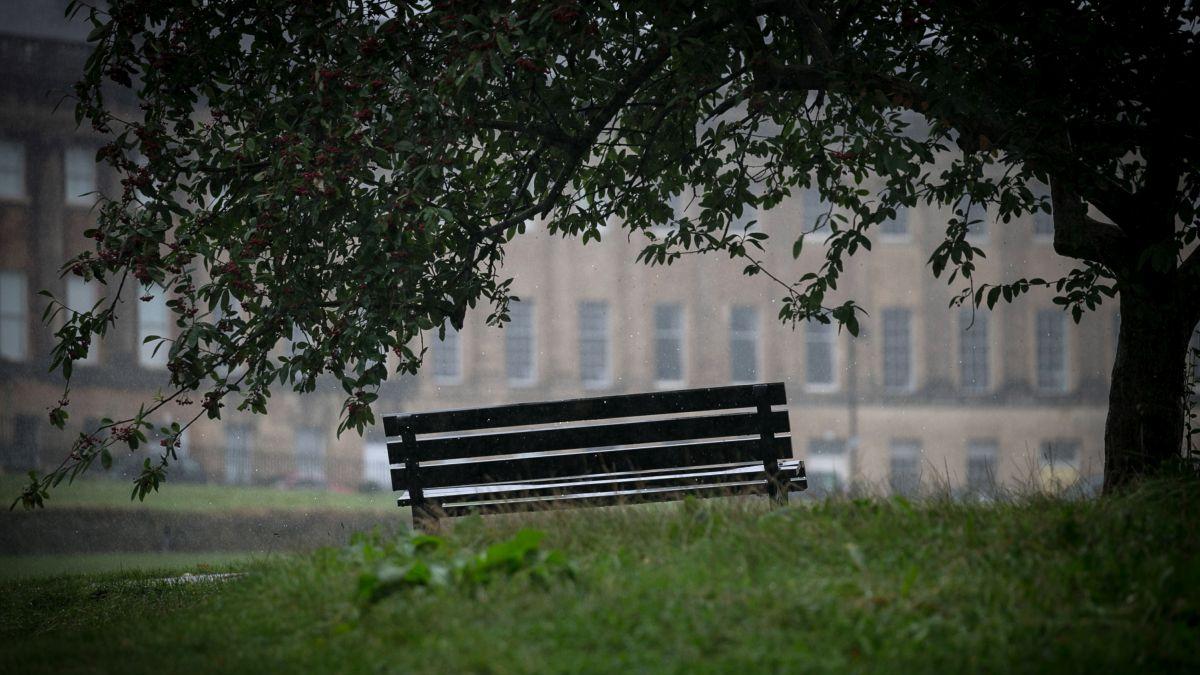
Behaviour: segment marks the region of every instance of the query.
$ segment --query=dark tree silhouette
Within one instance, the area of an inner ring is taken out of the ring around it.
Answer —
[[[99,156],[125,174],[124,193],[102,204],[92,247],[68,262],[64,270],[117,287],[135,283],[170,290],[179,333],[160,347],[169,350],[171,397],[195,393],[213,418],[226,402],[263,412],[273,382],[309,391],[319,375],[337,377],[347,393],[342,428],[371,424],[374,392],[388,374],[383,357],[393,351],[403,372],[419,368],[414,338],[484,301],[495,323],[506,319],[509,283],[497,274],[506,246],[534,215],[553,216],[551,230],[590,241],[612,217],[633,231],[669,225],[640,255],[648,264],[667,264],[685,252],[714,251],[742,259],[748,274],[763,271],[756,254],[771,241],[730,227],[747,206],[769,207],[801,188],[816,187],[830,207],[821,230],[784,243],[796,254],[812,236],[828,237],[825,262],[786,286],[781,320],[836,321],[857,332],[857,306],[826,303],[849,255],[869,246],[874,227],[909,205],[954,206],[944,240],[931,254],[932,273],[969,286],[980,251],[965,240],[970,203],[987,203],[1003,221],[1037,209],[1053,212],[1055,250],[1080,264],[1062,280],[1024,279],[965,291],[958,301],[992,304],[1047,285],[1076,319],[1106,298],[1119,297],[1122,320],[1106,435],[1105,486],[1110,489],[1166,467],[1180,456],[1185,417],[1185,357],[1200,311],[1200,255],[1196,251],[1198,119],[1187,95],[1197,71],[1197,8],[1191,2],[898,0],[890,1],[729,0],[710,2],[474,2],[114,0],[99,10],[74,2],[72,12],[92,22],[95,50],[78,89],[78,117],[113,138]],[[113,443],[139,443],[152,407],[80,439],[60,469],[33,481],[23,498],[35,505],[56,480],[106,458]],[[54,362],[69,380],[72,364],[117,316],[113,302],[66,318]],[[137,480],[142,496],[162,479],[171,451]],[[691,217],[678,217],[670,204],[681,194],[699,202]],[[283,355],[274,347],[296,333],[303,338]],[[1034,187],[1051,185],[1048,201]]]

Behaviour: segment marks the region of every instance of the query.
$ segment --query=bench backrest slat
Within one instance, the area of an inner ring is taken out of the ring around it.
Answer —
[[[409,427],[415,435],[503,427],[680,413],[753,407],[759,402],[753,390],[754,385],[733,386],[609,396],[558,401],[515,404],[494,407],[384,416],[385,433],[388,437],[399,436],[403,427]],[[786,404],[786,395],[783,383],[762,384],[764,401],[771,405]]]
[[[621,472],[662,470],[676,467],[713,465],[759,461],[760,440],[754,439],[679,444],[639,448],[572,453],[523,458],[518,461],[506,459],[488,459],[472,462],[421,466],[421,482],[425,487],[432,488],[483,483],[544,479]],[[773,439],[775,456],[782,459],[791,455],[790,439],[786,436]],[[405,485],[404,468],[392,469],[394,485]]]
[[[399,463],[414,458],[421,462],[533,452],[540,452],[641,443],[655,443],[727,436],[741,436],[760,433],[760,418],[757,412],[607,424],[426,439],[418,440],[412,446],[399,442],[388,443],[390,462]],[[770,412],[770,428],[773,433],[783,433],[790,430],[787,411]]]

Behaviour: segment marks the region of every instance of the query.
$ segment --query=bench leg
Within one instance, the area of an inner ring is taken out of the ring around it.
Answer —
[[[426,533],[437,528],[440,517],[440,509],[437,503],[427,500],[422,500],[421,502],[415,503],[411,506],[414,531]]]
[[[787,506],[789,499],[789,486],[790,478],[786,472],[780,471],[777,461],[772,461],[763,463],[767,474],[768,490],[769,497],[774,505],[781,506]]]
[[[757,411],[760,439],[760,451],[767,480],[768,495],[775,505],[786,505],[788,501],[788,476],[780,471],[774,444],[774,431],[771,425],[772,406],[768,399],[768,386],[759,384],[754,386],[753,390],[757,403]]]

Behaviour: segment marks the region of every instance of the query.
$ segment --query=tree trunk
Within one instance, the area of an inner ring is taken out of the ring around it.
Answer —
[[[1195,323],[1191,309],[1152,292],[1138,292],[1138,284],[1125,284],[1120,295],[1121,320],[1115,362],[1113,367],[1105,436],[1104,493],[1112,493],[1142,478],[1173,467],[1181,456],[1185,416],[1184,397],[1188,343]]]

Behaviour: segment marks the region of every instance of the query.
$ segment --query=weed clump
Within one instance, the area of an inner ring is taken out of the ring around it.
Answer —
[[[358,535],[343,552],[348,562],[366,567],[358,576],[355,594],[356,602],[364,606],[370,606],[391,595],[414,588],[478,588],[505,579],[524,578],[539,584],[545,584],[557,579],[575,579],[576,568],[561,551],[543,548],[542,543],[546,533],[538,530],[522,529],[510,538],[494,543],[480,551],[464,548],[456,548],[445,538],[433,535],[419,534],[389,540],[377,535]]]

